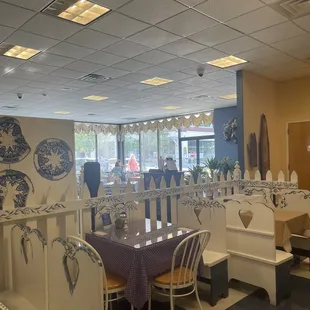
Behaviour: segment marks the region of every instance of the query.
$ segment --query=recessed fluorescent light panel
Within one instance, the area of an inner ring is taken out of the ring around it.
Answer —
[[[174,110],[179,109],[182,107],[176,106],[166,106],[162,109],[169,110]]]
[[[220,96],[221,99],[231,100],[232,99],[237,99],[237,95],[235,94],[230,94],[226,95]]]
[[[207,62],[207,64],[208,64],[221,68],[226,68],[241,64],[246,62],[248,61],[234,56],[228,56],[223,58],[222,58]]]
[[[86,25],[97,19],[110,11],[110,9],[87,0],[78,0],[80,1],[72,0],[56,0],[43,10],[42,12],[64,19],[83,25]]]
[[[20,59],[27,60],[41,52],[38,50],[33,49],[25,47],[19,46],[7,45],[9,46],[1,47],[2,54],[1,52],[1,54],[8,57],[16,58]]]
[[[173,82],[173,80],[170,80],[157,77],[154,77],[154,78],[142,81],[139,83],[155,86],[159,86],[167,84]]]
[[[84,100],[97,101],[101,101],[106,100],[110,97],[97,96],[93,95],[89,96],[83,98]]]
[[[54,114],[64,115],[68,115],[72,113],[68,111],[55,111]]]

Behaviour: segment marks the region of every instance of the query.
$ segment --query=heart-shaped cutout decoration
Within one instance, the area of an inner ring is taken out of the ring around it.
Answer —
[[[246,229],[248,228],[253,218],[253,212],[249,210],[239,210],[239,217],[243,225]]]
[[[195,207],[194,210],[194,212],[200,225],[202,225],[201,221],[199,217],[202,210],[201,208],[197,207]]]
[[[71,257],[67,255],[66,254],[63,258],[63,265],[66,278],[67,281],[69,286],[70,294],[72,295],[75,289],[76,285],[78,281],[79,275],[79,265],[78,261],[75,257]]]

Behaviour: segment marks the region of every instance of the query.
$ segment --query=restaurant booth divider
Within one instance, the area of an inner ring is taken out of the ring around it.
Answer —
[[[64,310],[69,308],[86,309],[86,304],[91,306],[91,310],[103,309],[103,296],[98,290],[100,283],[98,267],[87,253],[78,252],[74,253],[64,246],[64,241],[70,235],[75,235],[83,238],[85,234],[91,232],[91,210],[95,209],[96,221],[96,229],[100,227],[100,222],[103,214],[110,214],[112,221],[115,214],[123,211],[127,212],[128,222],[139,218],[145,220],[145,201],[150,200],[150,217],[156,221],[157,217],[156,202],[160,198],[161,206],[161,220],[164,225],[168,218],[167,207],[167,197],[171,197],[171,224],[190,226],[211,230],[211,240],[206,253],[219,253],[226,256],[229,249],[229,243],[225,246],[225,219],[215,220],[226,210],[228,224],[229,216],[227,212],[229,204],[225,202],[225,197],[242,193],[249,188],[277,190],[278,194],[285,190],[297,191],[297,176],[293,174],[290,182],[285,182],[282,178],[282,174],[279,181],[247,180],[241,180],[241,174],[238,163],[233,175],[214,177],[214,181],[207,180],[203,181],[200,176],[196,184],[191,180],[189,185],[185,185],[183,180],[178,187],[173,177],[168,188],[162,177],[160,189],[156,189],[155,182],[151,179],[149,191],[144,189],[144,181],[142,177],[137,192],[133,192],[132,186],[129,181],[124,194],[120,194],[120,186],[116,183],[111,196],[106,196],[101,184],[98,190],[98,197],[90,198],[87,187],[83,187],[83,199],[30,206],[23,208],[10,208],[0,211],[0,242],[2,253],[0,260],[0,302],[13,309],[34,310],[51,309]],[[182,217],[182,211],[190,212],[192,220],[187,223]],[[216,242],[219,235],[223,239],[223,243]],[[38,290],[34,282],[43,284]],[[196,225],[202,219],[201,226]],[[73,264],[65,264],[68,260]],[[14,274],[18,269],[18,277]],[[90,290],[94,293],[89,294]],[[195,208],[195,199],[197,204]]]

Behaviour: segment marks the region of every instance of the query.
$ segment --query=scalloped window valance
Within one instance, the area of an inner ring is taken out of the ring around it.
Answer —
[[[121,134],[134,133],[146,132],[150,130],[153,131],[166,129],[171,130],[172,128],[179,129],[183,127],[188,128],[192,126],[198,127],[201,125],[210,125],[213,121],[213,113],[206,113],[194,114],[186,116],[180,116],[157,120],[144,122],[129,124],[119,126],[119,125],[92,124],[84,123],[75,123],[75,132],[80,133],[93,133],[116,134],[120,131]]]

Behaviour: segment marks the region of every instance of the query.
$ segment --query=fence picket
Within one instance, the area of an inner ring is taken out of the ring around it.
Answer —
[[[227,190],[226,192],[228,196],[231,195],[232,195],[232,188],[233,187],[229,186],[228,185]],[[227,176],[227,181],[231,182],[230,181],[232,180],[232,176],[230,171],[228,171]]]
[[[293,171],[290,178],[291,182],[298,183],[298,176],[296,172],[294,171]]]
[[[260,181],[261,181],[261,174],[259,170],[256,170],[255,175],[255,180]]]
[[[157,199],[155,198],[153,198],[149,200],[150,202],[150,218],[152,223],[153,223],[157,221]],[[156,185],[155,181],[153,177],[151,177],[150,185],[149,186],[150,190],[154,190],[156,189]]]
[[[161,197],[160,199],[161,217],[161,221],[163,225],[168,223],[167,219],[168,214],[167,205],[167,197]],[[164,177],[163,176],[161,177],[160,188],[163,189],[167,188],[166,182]]]
[[[170,199],[171,203],[171,224],[177,224],[177,196],[173,195],[172,195]],[[176,188],[176,182],[174,176],[172,176],[171,179],[170,184],[170,188]]]
[[[285,176],[283,172],[284,171],[280,171],[278,175],[278,181],[280,182],[284,182],[285,180]]]
[[[266,181],[273,181],[273,178],[272,173],[269,169],[266,174]]]

